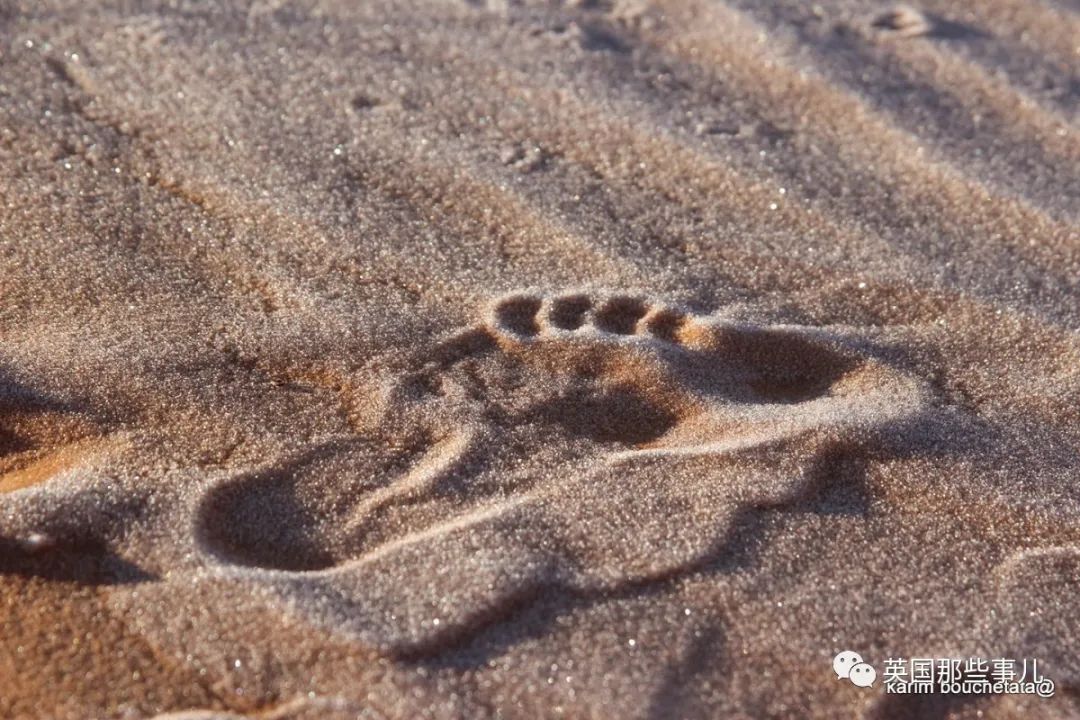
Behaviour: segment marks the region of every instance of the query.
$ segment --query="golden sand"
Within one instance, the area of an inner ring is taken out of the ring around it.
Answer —
[[[82,3],[0,2],[0,718],[760,718],[1073,717],[1080,713],[1080,144],[1076,66],[1080,15],[1065,2],[910,3],[671,0],[432,0]],[[837,680],[831,659],[849,649],[882,668],[887,657],[1036,658],[1057,687],[1054,696],[902,696]]]

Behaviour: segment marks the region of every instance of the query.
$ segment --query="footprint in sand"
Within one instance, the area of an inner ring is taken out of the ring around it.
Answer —
[[[825,479],[827,459],[878,441],[890,425],[919,413],[926,399],[921,383],[867,354],[863,344],[842,332],[791,326],[757,326],[698,315],[633,296],[581,293],[552,296],[521,292],[494,301],[481,323],[436,345],[387,389],[382,423],[372,437],[327,443],[298,458],[216,484],[202,499],[196,516],[196,535],[213,577],[247,595],[255,588],[327,627],[392,653],[421,650],[504,615],[541,588],[561,587],[576,592],[610,590],[672,576],[718,557],[740,513],[796,503]]]

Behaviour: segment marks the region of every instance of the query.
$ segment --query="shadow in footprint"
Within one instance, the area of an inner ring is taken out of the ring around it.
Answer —
[[[854,367],[854,363],[819,345],[786,331],[733,329],[723,335],[723,352],[750,378],[747,383],[759,401],[791,404],[805,402],[826,394],[832,386]]]
[[[199,535],[220,555],[242,565],[297,571],[314,570],[331,566],[336,559],[326,544],[330,515],[312,501],[312,494],[304,483],[304,470],[326,457],[326,449],[319,449],[281,467],[277,467],[230,482],[211,491],[202,504]]]
[[[300,490],[297,479],[290,470],[273,470],[251,478],[246,482],[233,484],[216,492],[212,502],[207,504],[202,522],[206,529],[205,536],[232,561],[245,565],[297,571],[319,569],[331,566],[336,558],[323,547],[319,514],[299,498]]]
[[[678,417],[646,399],[641,393],[631,388],[615,388],[581,396],[556,398],[541,406],[536,413],[536,418],[545,423],[555,424],[574,436],[588,438],[599,443],[616,443],[628,446],[644,445],[661,437],[677,423]]]
[[[496,309],[496,320],[503,327],[520,336],[531,336],[537,334],[540,329],[537,318],[542,302],[540,298],[522,295],[506,298]]]
[[[550,322],[557,328],[565,330],[576,330],[584,325],[586,313],[591,309],[592,301],[584,294],[567,296],[553,307],[550,316]]]
[[[648,306],[640,299],[627,297],[616,297],[611,299],[596,312],[595,321],[597,327],[608,332],[621,335],[629,335],[635,333],[639,322],[648,312]]]

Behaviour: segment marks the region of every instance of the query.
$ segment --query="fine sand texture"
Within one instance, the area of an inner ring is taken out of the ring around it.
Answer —
[[[924,0],[904,6],[866,0],[129,0],[0,0],[0,718],[210,720],[392,718],[1078,718],[1080,706],[1080,7],[1072,0]],[[887,695],[880,681],[887,658],[1035,658],[1054,695]],[[879,683],[862,689],[832,672],[833,655],[848,649],[877,667]]]

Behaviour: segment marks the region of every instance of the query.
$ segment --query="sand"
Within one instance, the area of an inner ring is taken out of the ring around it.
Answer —
[[[211,2],[0,1],[0,718],[939,718],[1080,716],[1080,80],[1080,11],[1070,0],[886,3],[850,0],[425,0]],[[831,659],[850,649],[881,670],[887,658],[1037,658],[1055,695],[898,695],[836,679]]]

